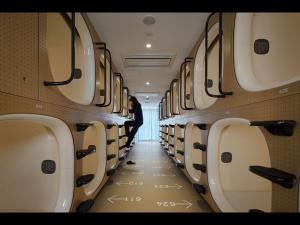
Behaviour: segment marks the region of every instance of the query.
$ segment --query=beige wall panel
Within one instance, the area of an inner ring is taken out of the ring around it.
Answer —
[[[0,87],[0,91],[34,99],[38,98],[38,13],[0,13]]]

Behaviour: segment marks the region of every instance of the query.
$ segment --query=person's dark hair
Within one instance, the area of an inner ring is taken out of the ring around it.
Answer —
[[[135,96],[131,96],[129,100],[132,102],[133,108],[135,108],[138,104],[139,103],[136,97]]]

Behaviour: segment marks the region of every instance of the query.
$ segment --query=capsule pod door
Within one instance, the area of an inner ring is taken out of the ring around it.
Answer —
[[[70,130],[66,124],[59,119],[43,115],[27,114],[11,114],[0,116],[0,155],[1,168],[0,172],[1,180],[0,186],[1,190],[0,195],[0,212],[68,212],[71,207],[74,189],[74,147],[73,138]]]
[[[234,61],[236,77],[240,86],[247,91],[255,92],[256,91],[262,91],[290,84],[300,80],[300,70],[298,60],[300,56],[300,46],[299,42],[300,34],[300,29],[298,25],[300,21],[300,13],[237,13],[235,18],[234,39]]]
[[[271,212],[272,194],[272,183],[265,179],[252,173],[249,169],[251,165],[258,165],[266,167],[271,167],[269,149],[262,131],[258,127],[250,126],[250,121],[242,118],[227,118],[216,121],[209,130],[207,156],[207,167],[209,187],[213,198],[219,208],[223,212],[247,212],[252,209],[257,209],[267,212]]]
[[[95,64],[94,47],[92,39],[86,23],[80,13],[46,13],[46,33],[45,33],[46,49],[49,69],[52,76],[52,80],[48,80],[43,82],[46,87],[56,86],[62,95],[71,101],[78,104],[85,105],[89,105],[92,101],[94,97],[95,87]]]

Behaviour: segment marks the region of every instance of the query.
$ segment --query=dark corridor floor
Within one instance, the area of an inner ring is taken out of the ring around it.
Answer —
[[[185,176],[175,165],[162,150],[158,142],[140,142],[135,144],[128,157],[119,167],[116,172],[102,189],[95,200],[95,204],[90,211],[93,212],[211,212],[210,208],[197,192],[193,189],[192,185]],[[132,160],[136,162],[136,165],[126,165],[127,160]]]

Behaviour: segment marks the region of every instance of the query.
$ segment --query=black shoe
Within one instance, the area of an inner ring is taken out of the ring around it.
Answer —
[[[132,165],[136,164],[136,163],[130,160],[129,162],[128,160],[126,164],[128,165]]]

